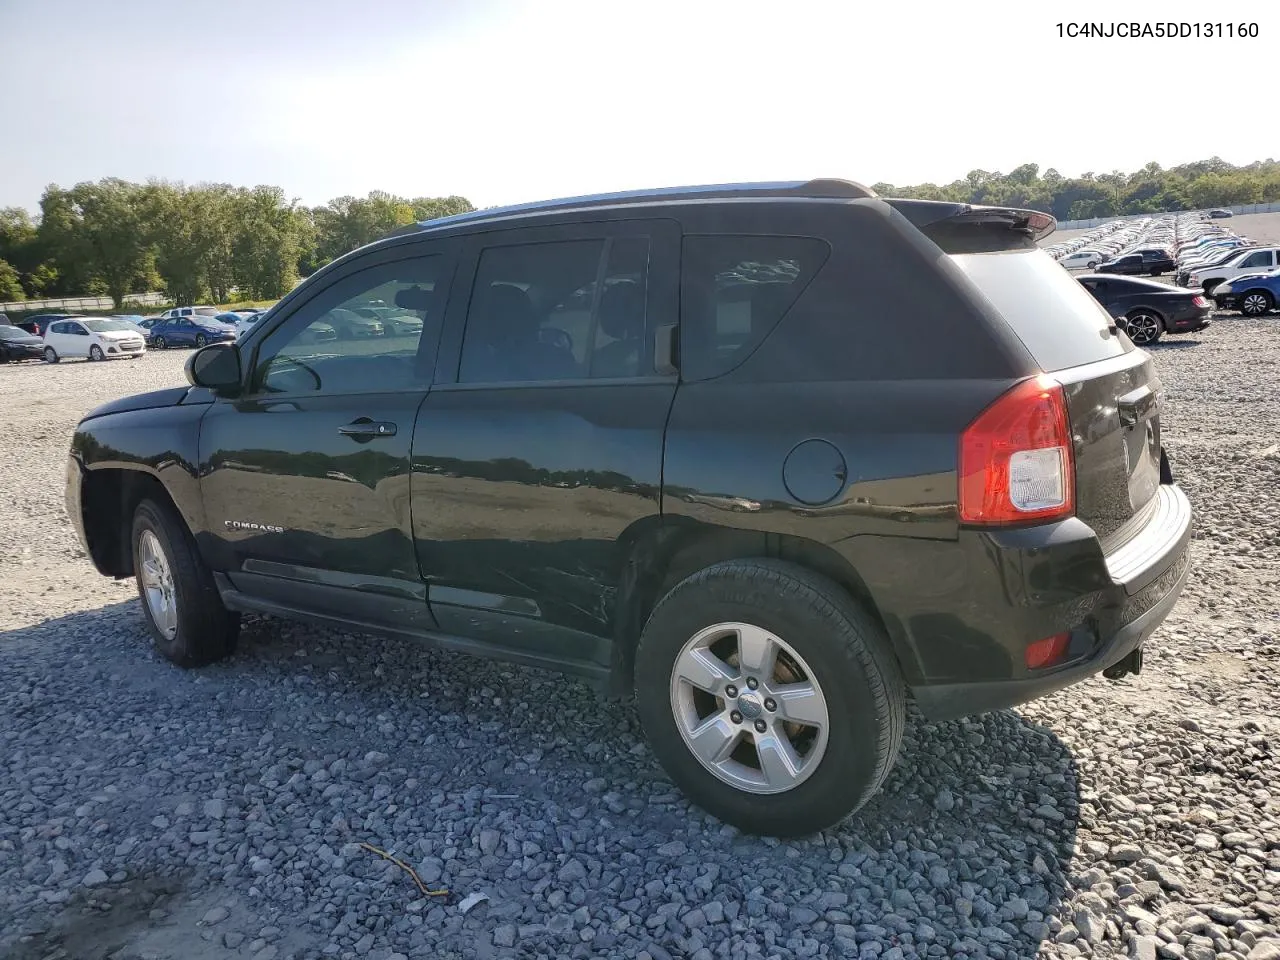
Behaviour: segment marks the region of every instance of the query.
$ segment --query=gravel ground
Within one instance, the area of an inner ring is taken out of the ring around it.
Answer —
[[[1276,960],[1280,957],[1280,721],[1275,710],[1280,628],[1280,398],[1273,386],[1280,355],[1277,319],[1224,318],[1209,330],[1152,348],[1168,390],[1166,437],[1175,471],[1199,511],[1192,584],[1149,648],[1144,674],[1115,683],[1098,678],[1020,709],[955,723],[910,725],[901,760],[881,797],[843,827],[799,843],[745,838],[687,805],[644,748],[632,706],[599,703],[581,683],[526,669],[267,620],[250,621],[236,658],[201,672],[180,672],[151,653],[131,585],[98,578],[80,551],[62,510],[62,472],[69,433],[84,410],[114,396],[179,383],[184,352],[153,354],[133,363],[0,367],[0,486],[0,821],[0,956],[17,960],[157,958],[647,957],[651,960],[762,957],[1113,957]],[[408,873],[361,844],[393,854],[416,870],[430,895],[424,896]]]

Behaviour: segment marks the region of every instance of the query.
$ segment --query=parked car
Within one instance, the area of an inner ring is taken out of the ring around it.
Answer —
[[[189,668],[233,653],[242,612],[259,611],[577,673],[612,693],[632,692],[655,756],[690,798],[742,831],[806,835],[837,822],[873,796],[895,763],[909,694],[924,718],[953,717],[1012,706],[1100,672],[1113,679],[1141,669],[1144,643],[1172,608],[1187,580],[1191,511],[1161,444],[1162,386],[1149,355],[1121,334],[1091,295],[1035,243],[1054,223],[1042,212],[879,197],[855,183],[824,181],[647,191],[488,210],[433,220],[336,259],[291,291],[241,343],[210,344],[187,359],[188,387],[120,399],[88,413],[73,437],[66,489],[67,511],[100,574],[136,578],[146,625],[161,655]],[[406,351],[402,339],[307,346],[298,339],[320,319],[377,295],[445,328]],[[581,289],[606,281],[583,309],[565,309]]]
[[[65,358],[83,358],[96,361],[126,357],[135,359],[145,353],[145,339],[129,323],[106,318],[72,317],[51,323],[45,331],[43,354],[47,362],[56,363]]]
[[[1228,218],[1232,217],[1233,215],[1231,211],[1226,209],[1214,209],[1208,211],[1207,216],[1213,219]]]
[[[1106,257],[1095,250],[1083,250],[1065,256],[1059,262],[1068,269],[1095,269]]]
[[[76,316],[67,314],[38,314],[25,318],[16,325],[34,335],[43,337],[49,325],[54,322]]]
[[[339,339],[353,339],[383,336],[385,332],[384,324],[379,320],[362,316],[353,309],[337,307],[328,312],[322,319],[335,330]]]
[[[1164,333],[1178,334],[1201,330],[1209,325],[1212,306],[1205,296],[1152,280],[1100,274],[1077,276],[1079,282],[1118,322],[1136,345],[1147,346],[1157,342]]]
[[[1126,254],[1101,264],[1096,268],[1098,272],[1126,275],[1158,275],[1169,272],[1174,269],[1174,260],[1165,250],[1142,250]]]
[[[1241,276],[1217,285],[1213,290],[1212,297],[1219,309],[1232,309],[1251,317],[1261,316],[1273,310],[1280,301],[1280,269],[1265,273]]]
[[[1206,294],[1211,294],[1216,286],[1221,283],[1243,275],[1269,271],[1280,266],[1280,247],[1265,247],[1263,248],[1248,248],[1237,252],[1223,263],[1191,270],[1186,275],[1182,286],[1203,288]]]
[[[224,311],[216,315],[212,318],[234,329],[243,318],[240,313],[231,311]]]
[[[128,324],[146,339],[147,329],[143,324],[143,317],[140,315],[112,315],[106,319],[118,320]]]
[[[160,313],[158,319],[165,320],[194,317],[198,316],[213,317],[220,312],[216,307],[204,305],[202,306],[190,306],[170,308]]]
[[[257,312],[248,313],[241,315],[235,326],[237,338],[241,338],[251,330],[266,314],[262,311],[255,311]]]
[[[162,349],[172,346],[187,346],[202,347],[209,343],[235,340],[236,335],[234,329],[210,316],[190,315],[191,316],[159,320],[149,330],[148,342],[157,349]]]
[[[8,316],[2,312],[0,312],[0,326],[12,326],[11,322]]]
[[[32,359],[37,360],[43,357],[43,340],[17,326],[10,324],[0,324],[0,363]]]

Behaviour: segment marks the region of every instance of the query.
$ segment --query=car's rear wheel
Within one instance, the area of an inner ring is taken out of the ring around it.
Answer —
[[[45,361],[52,364],[59,362],[60,358],[54,348],[46,346],[43,352]]]
[[[836,824],[861,807],[878,790],[894,764],[902,735],[905,711],[905,688],[884,631],[840,586],[805,569],[779,561],[751,559],[718,563],[680,582],[660,601],[645,626],[636,655],[635,691],[641,719],[659,763],[692,800],[716,816],[748,832],[780,836],[807,835]]]
[[[1163,320],[1159,315],[1149,311],[1134,311],[1127,315],[1125,326],[1126,332],[1135,345],[1142,346],[1153,344],[1158,341],[1164,331]]]
[[[158,349],[164,349],[166,346],[166,342],[164,336],[157,336],[153,338],[152,343],[153,348]]]
[[[205,335],[201,333],[196,335],[195,340],[195,344],[197,348],[202,347],[206,345],[208,341]]]
[[[199,666],[225,658],[234,652],[239,631],[240,617],[223,606],[210,572],[203,562],[187,527],[171,506],[152,499],[144,499],[137,508],[132,527],[132,540],[135,577],[145,616],[157,649],[165,658],[182,667]]]
[[[103,361],[105,358],[102,348],[95,344],[90,346],[89,355],[89,359],[92,361]]]
[[[1243,315],[1254,317],[1264,315],[1273,308],[1274,302],[1269,292],[1263,290],[1247,291],[1240,301],[1240,311]]]

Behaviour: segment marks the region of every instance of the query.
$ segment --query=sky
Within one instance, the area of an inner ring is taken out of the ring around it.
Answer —
[[[1027,161],[1072,177],[1086,171],[1134,170],[1153,160],[1166,167],[1216,155],[1236,165],[1280,155],[1280,133],[1257,137],[1238,124],[1217,121],[1237,112],[1213,74],[1234,89],[1255,62],[1259,81],[1280,37],[1280,2],[1241,0],[1215,8],[1234,22],[1258,23],[1259,39],[1060,38],[1058,23],[1072,21],[1204,22],[1209,4],[1174,0],[1133,0],[1050,4],[1024,0],[920,0],[892,3],[623,0],[0,0],[0,80],[5,134],[0,142],[0,204],[37,208],[44,187],[104,178],[277,185],[308,206],[379,189],[408,197],[462,195],[480,207],[609,190],[685,184],[834,177],[902,185],[956,180],[975,168],[1006,172]]]

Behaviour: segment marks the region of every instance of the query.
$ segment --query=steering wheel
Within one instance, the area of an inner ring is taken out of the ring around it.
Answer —
[[[277,364],[283,365],[287,364],[309,376],[313,382],[312,390],[320,390],[322,383],[321,377],[315,369],[303,362],[287,355],[278,354],[269,361],[267,372],[263,379],[264,386],[269,386],[269,382],[273,373],[278,372],[284,376],[291,372],[287,369],[275,369]],[[272,392],[288,392],[288,387],[284,390],[275,390]]]
[[[554,327],[544,327],[539,330],[539,340],[544,343],[564,350],[573,353],[573,340],[570,334],[562,329]]]

